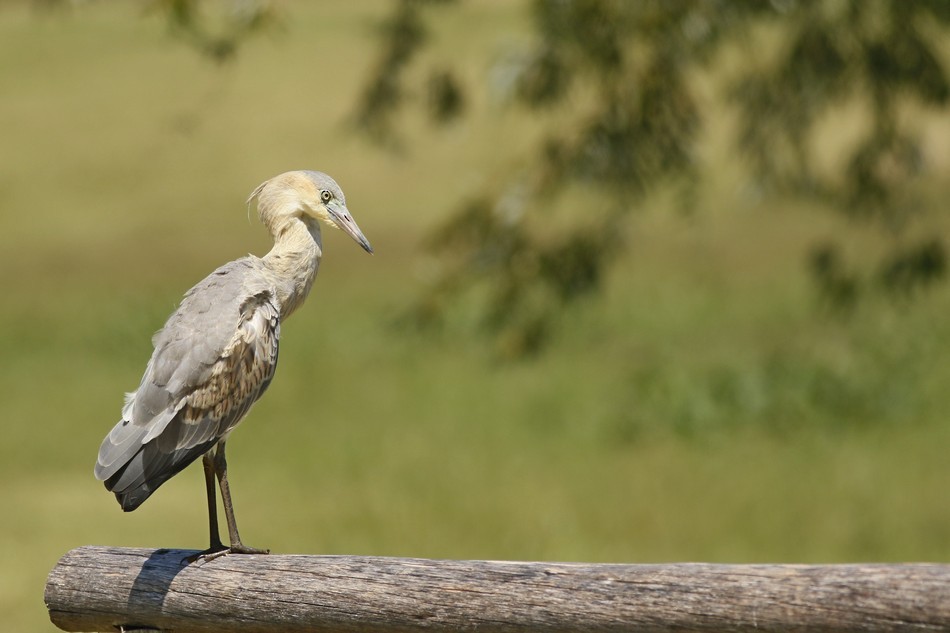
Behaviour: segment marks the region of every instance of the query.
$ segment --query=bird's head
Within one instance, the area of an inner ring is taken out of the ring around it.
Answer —
[[[276,234],[283,223],[291,218],[305,216],[316,219],[333,228],[340,229],[351,237],[367,252],[373,253],[372,247],[358,226],[347,208],[344,195],[338,184],[329,175],[315,171],[291,171],[276,176],[258,186],[248,199],[248,205],[256,198],[258,202],[258,209],[262,222]]]

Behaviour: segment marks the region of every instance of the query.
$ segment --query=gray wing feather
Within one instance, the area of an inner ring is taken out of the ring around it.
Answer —
[[[139,503],[159,485],[207,450],[237,424],[270,383],[276,368],[279,338],[279,311],[273,292],[259,271],[260,260],[249,257],[226,264],[200,282],[186,294],[179,307],[153,339],[155,348],[138,390],[129,396],[119,422],[102,442],[95,471],[96,476],[118,495],[120,491],[145,485],[147,490]]]

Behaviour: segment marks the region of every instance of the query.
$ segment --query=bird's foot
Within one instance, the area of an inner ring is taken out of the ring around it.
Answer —
[[[246,555],[250,554],[265,555],[270,553],[270,549],[261,549],[249,547],[240,542],[234,543],[228,548],[221,544],[215,545],[205,550],[189,556],[186,560],[190,563],[194,563],[199,561],[203,563],[209,562],[215,559],[232,554],[237,554]]]
[[[241,554],[251,554],[266,555],[270,553],[270,549],[260,549],[247,546],[239,542],[231,543],[228,553]]]
[[[191,564],[199,561],[206,562],[213,559],[228,553],[228,548],[219,542],[220,543],[213,544],[207,549],[195,553],[185,558],[184,562]]]

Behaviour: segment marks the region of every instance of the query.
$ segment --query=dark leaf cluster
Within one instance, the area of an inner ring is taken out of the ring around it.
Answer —
[[[810,266],[824,298],[848,308],[860,297],[859,288],[877,287],[890,294],[905,294],[943,276],[943,243],[935,240],[913,247],[901,246],[901,235],[920,212],[920,203],[913,198],[914,186],[925,168],[920,145],[920,132],[903,122],[900,112],[911,104],[921,108],[946,108],[950,94],[950,77],[939,57],[939,42],[950,23],[947,3],[885,1],[870,3],[854,0],[832,4],[815,0],[798,0],[774,17],[772,27],[781,29],[783,46],[772,61],[752,68],[733,88],[732,96],[741,111],[739,145],[762,186],[802,195],[818,195],[853,220],[875,223],[894,236],[893,251],[876,264],[877,272],[845,272],[841,244],[829,243],[816,250]],[[814,170],[816,128],[831,111],[846,108],[866,113],[867,122],[854,146],[846,149],[841,169],[826,174]],[[861,283],[860,278],[875,279],[880,283]]]
[[[407,102],[408,92],[404,72],[426,41],[429,32],[424,20],[423,11],[427,6],[450,4],[455,0],[396,0],[394,13],[380,26],[379,34],[383,47],[377,63],[356,107],[356,124],[379,142],[392,144],[398,140],[393,130],[393,117]],[[428,110],[434,121],[441,122],[450,121],[460,114],[464,107],[463,93],[451,70],[437,69],[430,72],[426,89]]]
[[[267,0],[235,1],[223,3],[209,3],[203,0],[148,0],[148,8],[165,16],[173,34],[216,62],[221,63],[231,60],[235,55],[241,43],[250,35],[272,27],[279,22],[279,15],[275,5]],[[209,9],[208,4],[214,5],[213,9]]]
[[[433,323],[454,301],[480,287],[486,327],[497,336],[506,354],[534,352],[546,340],[553,318],[568,304],[597,290],[622,242],[622,217],[647,195],[663,186],[694,187],[706,167],[697,160],[696,141],[709,122],[706,106],[691,87],[691,77],[714,66],[717,53],[728,47],[743,49],[743,63],[726,89],[726,99],[739,113],[735,142],[759,190],[820,198],[856,221],[875,223],[894,236],[894,248],[867,273],[847,262],[840,244],[831,240],[812,251],[809,268],[823,297],[838,307],[851,307],[870,289],[906,296],[945,276],[944,242],[938,238],[907,246],[900,236],[920,210],[912,192],[925,168],[918,131],[902,123],[901,107],[946,108],[950,94],[950,79],[937,51],[950,23],[950,4],[939,0],[905,1],[737,0],[531,0],[535,42],[522,57],[512,97],[526,109],[561,113],[537,151],[530,170],[462,205],[428,242],[444,264],[441,276],[416,307],[420,322]],[[398,1],[394,21],[405,21],[404,32],[388,29],[379,70],[370,81],[361,111],[364,128],[392,132],[398,105],[400,73],[407,59],[399,43],[420,27],[422,2]],[[853,146],[844,148],[841,167],[830,172],[815,169],[816,132],[829,115],[843,107],[865,112],[868,123]],[[530,230],[531,222],[574,186],[590,190],[589,206],[577,209],[575,221],[555,236]],[[430,113],[444,121],[460,113],[464,88],[446,68],[431,81]],[[510,213],[511,190],[519,190],[516,213]]]

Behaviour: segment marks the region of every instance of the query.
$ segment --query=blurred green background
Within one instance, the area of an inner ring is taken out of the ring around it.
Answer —
[[[463,326],[428,332],[398,327],[399,317],[424,291],[434,263],[419,245],[454,205],[506,168],[498,151],[534,144],[539,131],[530,113],[487,105],[437,134],[422,116],[406,115],[399,132],[412,141],[403,152],[382,151],[352,130],[353,109],[378,52],[374,24],[390,10],[386,3],[288,3],[280,25],[244,42],[234,59],[220,65],[169,35],[167,20],[135,3],[81,3],[44,12],[29,2],[0,4],[0,277],[5,294],[0,312],[0,507],[0,620],[8,630],[51,631],[42,600],[45,577],[60,555],[79,545],[203,548],[208,542],[201,468],[189,467],[134,513],[125,514],[91,474],[98,445],[119,416],[123,393],[135,389],[151,350],[150,340],[187,288],[226,260],[269,249],[269,238],[243,203],[256,184],[286,169],[319,169],[334,175],[377,254],[370,258],[341,234],[325,235],[325,259],[310,300],[283,329],[280,369],[274,384],[228,445],[237,516],[246,543],[281,553],[338,553],[428,557],[639,562],[703,560],[732,562],[945,561],[950,557],[950,429],[945,414],[950,407],[950,289],[942,282],[909,300],[874,295],[846,315],[823,307],[802,260],[817,241],[841,234],[858,260],[886,249],[879,234],[799,199],[743,195],[743,171],[725,143],[707,145],[718,171],[706,180],[697,212],[684,214],[661,195],[623,227],[629,244],[606,274],[601,294],[558,315],[553,342],[541,355],[515,361],[500,360],[480,333]],[[528,14],[521,2],[470,2],[439,15],[439,46],[476,79],[489,73],[484,51],[529,36]],[[921,194],[937,209],[947,197],[950,119],[936,115],[926,120],[936,168]],[[950,223],[938,212],[915,230],[944,236]]]

